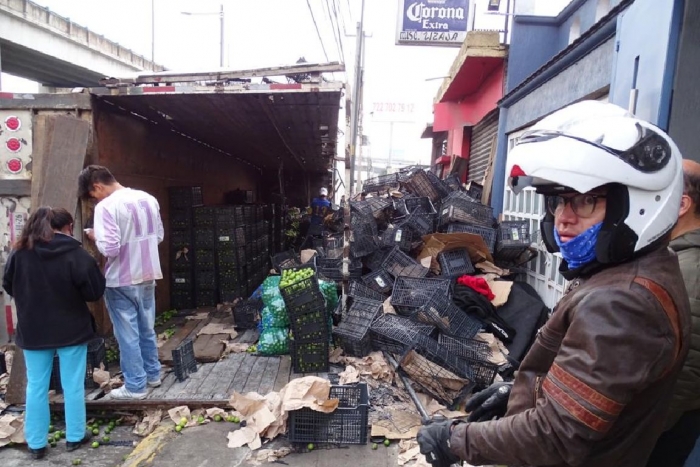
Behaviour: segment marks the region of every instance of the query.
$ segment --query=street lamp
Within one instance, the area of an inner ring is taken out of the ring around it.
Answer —
[[[224,66],[224,7],[221,3],[219,12],[192,12],[182,11],[181,14],[189,16],[204,16],[219,15],[220,19],[220,67],[223,68]]]

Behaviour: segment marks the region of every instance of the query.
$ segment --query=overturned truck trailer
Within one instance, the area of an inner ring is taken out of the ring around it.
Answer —
[[[76,235],[80,239],[83,226],[90,225],[93,205],[77,201],[77,176],[86,164],[106,165],[123,185],[148,191],[158,199],[166,232],[160,251],[164,277],[169,276],[169,216],[168,187],[202,186],[204,205],[223,205],[232,193],[244,193],[246,203],[306,206],[318,186],[330,186],[336,155],[338,121],[343,83],[326,80],[321,73],[343,70],[341,64],[305,65],[244,71],[190,74],[161,73],[122,79],[105,79],[103,87],[62,94],[24,94],[0,93],[0,236],[3,265],[14,240],[18,237],[32,208],[41,205],[66,208],[77,215]],[[169,283],[164,279],[156,290],[158,311],[169,308]],[[82,238],[88,250],[97,255],[93,244]],[[11,313],[6,311],[6,321],[11,333]],[[96,317],[105,315],[103,310],[94,310]]]

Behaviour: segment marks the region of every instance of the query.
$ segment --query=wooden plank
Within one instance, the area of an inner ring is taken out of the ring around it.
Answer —
[[[264,373],[260,382],[259,387],[256,391],[261,394],[264,395],[272,391],[274,387],[276,379],[280,369],[281,357],[267,357],[267,364]]]
[[[239,370],[245,359],[249,355],[244,353],[230,355],[226,358],[216,363],[215,366],[203,384],[199,387],[197,397],[205,399],[227,400],[230,395],[228,388],[233,377]]]
[[[254,366],[257,361],[257,357],[247,354],[243,354],[245,357],[229,386],[228,387],[227,393],[231,394],[235,391],[240,393],[244,388]]]
[[[268,358],[266,357],[257,356],[254,363],[250,373],[242,390],[243,393],[254,392],[258,392],[264,373],[265,373],[268,361]]]
[[[33,176],[39,175],[37,182],[32,182],[32,206],[36,207],[46,205],[65,208],[72,213],[76,212],[77,206],[77,192],[73,184],[65,182],[69,180],[76,180],[84,164],[90,128],[90,124],[85,120],[65,115],[52,115],[45,118],[46,127],[42,133],[35,136],[35,141],[39,142],[38,147],[34,147],[34,155],[41,154],[39,157],[40,163],[39,167],[33,166]]]
[[[172,351],[180,345],[200,323],[198,323],[203,320],[188,320],[185,324],[158,349],[159,359],[162,363],[172,364],[173,361],[172,356]]]
[[[150,399],[162,399],[166,393],[173,385],[177,380],[176,376],[175,376],[174,372],[170,372],[162,381],[161,386],[152,390],[149,394],[147,398]]]
[[[257,342],[259,338],[259,331],[256,329],[248,329],[242,334],[237,337],[233,342],[249,343],[251,344]]]
[[[278,371],[277,376],[275,380],[273,390],[278,391],[282,389],[290,380],[291,366],[291,357],[287,355],[281,357]]]
[[[194,347],[195,357],[198,362],[207,363],[213,363],[218,361],[222,356],[225,346],[223,342],[229,339],[230,334],[217,334],[215,335],[201,335],[197,337],[194,343]]]
[[[25,403],[27,379],[26,378],[26,366],[22,350],[18,347],[14,345],[14,355],[10,377],[5,396],[5,402],[10,405],[21,405]]]
[[[209,376],[215,365],[215,363],[200,364],[196,373],[191,373],[185,383],[181,388],[181,392],[175,396],[169,395],[170,398],[180,399],[194,399],[199,396],[198,389]]]
[[[99,388],[91,390],[86,390],[86,398],[85,396],[86,401],[90,401],[95,400],[104,393],[103,389]]]

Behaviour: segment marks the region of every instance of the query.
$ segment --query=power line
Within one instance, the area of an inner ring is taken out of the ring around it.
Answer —
[[[338,9],[336,5],[336,0],[332,0],[333,14],[335,16],[336,24],[336,28],[340,50],[342,62],[345,63],[345,57],[343,43],[343,37],[340,31],[340,23],[338,17]],[[330,9],[329,14],[330,16]]]
[[[319,40],[321,44],[322,49],[327,62],[329,62],[329,60],[328,56],[326,52],[325,46],[318,27],[313,11],[311,7],[310,0],[307,0],[307,5],[311,15]]]
[[[336,52],[338,53],[338,59],[342,60],[340,47],[336,33],[335,26],[333,20],[330,8],[327,1],[321,0],[322,8],[325,14],[327,14],[330,21],[331,30],[336,48]]]
[[[350,19],[352,24],[353,15],[352,17],[352,10],[350,5],[350,1],[348,0],[346,0],[349,14],[350,14]]]

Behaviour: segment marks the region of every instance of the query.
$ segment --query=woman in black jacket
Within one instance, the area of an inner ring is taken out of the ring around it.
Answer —
[[[81,243],[72,237],[73,219],[67,210],[40,206],[29,218],[6,264],[2,288],[15,300],[17,311],[17,326],[16,343],[23,350],[27,373],[25,435],[30,452],[36,460],[45,456],[50,419],[48,393],[54,355],[58,353],[62,388],[64,394],[66,426],[66,445],[68,452],[77,449],[85,440],[86,412],[84,396],[84,384],[87,356],[87,343],[96,336],[94,322],[85,301],[97,301],[103,296],[106,282],[94,258],[81,247]]]

